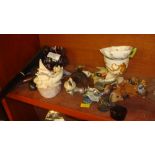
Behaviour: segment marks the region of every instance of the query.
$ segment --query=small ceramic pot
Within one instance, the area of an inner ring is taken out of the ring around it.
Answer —
[[[41,95],[42,96],[46,98],[52,98],[56,96],[61,90],[61,85],[57,85],[57,86],[49,88],[38,88],[38,90]]]
[[[136,48],[134,48],[130,46],[114,46],[110,47],[104,48],[100,50],[103,55],[104,55],[104,59],[106,67],[108,70],[110,72],[115,75],[119,75],[123,74],[126,70],[128,66],[129,60],[129,58],[133,57],[136,52]]]

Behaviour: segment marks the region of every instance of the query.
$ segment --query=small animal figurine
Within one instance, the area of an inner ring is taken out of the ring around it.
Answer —
[[[92,73],[92,77],[93,79],[95,85],[96,83],[101,81],[104,80],[107,75],[107,71],[108,72],[106,68],[104,67],[97,67],[98,71],[96,71],[93,75]]]
[[[110,101],[113,103],[120,102],[118,101],[123,101],[123,98],[120,91],[118,90],[113,90],[111,94],[110,95]]]
[[[67,93],[69,93],[71,95],[75,94],[73,93],[78,93],[82,94],[86,91],[85,90],[84,88],[80,88],[76,87],[76,83],[74,82],[72,78],[69,78],[66,82],[65,80],[64,87]]]
[[[124,82],[118,85],[117,86],[118,91],[119,90],[123,97],[126,96],[132,97],[137,95],[137,85],[133,85],[128,82],[129,81],[124,80]]]
[[[93,82],[91,78],[92,77],[87,77],[86,73],[83,72],[83,68],[79,67],[71,74],[70,78],[71,77],[76,84],[78,88],[88,88],[89,86],[93,86]]]
[[[76,89],[76,83],[72,80],[74,79],[70,78],[66,81],[65,80],[64,87],[67,93],[69,93],[71,95],[75,94],[74,93],[75,87]]]
[[[138,85],[139,81],[138,78],[134,77],[132,77],[129,79],[129,83],[133,85]]]
[[[137,91],[138,89],[138,94],[142,96],[145,96],[146,95],[146,91],[145,87],[141,82],[138,86]]]

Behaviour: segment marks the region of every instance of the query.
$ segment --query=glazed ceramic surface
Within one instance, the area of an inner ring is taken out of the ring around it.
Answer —
[[[134,48],[130,46],[113,46],[111,47],[103,48],[100,50],[103,55],[109,58],[114,59],[123,59],[128,58],[130,54],[132,49]]]
[[[110,72],[114,74],[123,74],[126,70],[128,66],[129,60],[129,58],[123,59],[110,59],[106,57],[104,57],[104,62],[105,60],[106,67],[108,70]]]
[[[61,85],[58,85],[54,87],[47,88],[43,89],[45,88],[38,88],[38,90],[41,95],[42,96],[46,98],[52,98],[56,96],[61,90]]]
[[[133,48],[134,47],[128,46],[113,46],[111,47],[103,48],[100,50],[103,55],[104,55],[104,59],[106,66],[107,70],[113,74],[118,75],[119,75],[123,74],[126,70],[128,66],[129,60],[130,55]]]

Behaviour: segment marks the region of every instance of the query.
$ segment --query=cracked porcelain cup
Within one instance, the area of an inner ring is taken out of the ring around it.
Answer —
[[[104,55],[104,59],[106,67],[110,73],[114,74],[115,75],[122,75],[126,70],[128,66],[129,60],[129,58],[132,58],[135,54],[137,49],[130,46],[111,46],[113,47],[109,47],[100,49],[100,52]]]

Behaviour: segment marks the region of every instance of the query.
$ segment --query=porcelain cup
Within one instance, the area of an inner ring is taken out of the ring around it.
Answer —
[[[130,46],[113,46],[111,47],[103,48],[99,51],[104,55],[104,59],[106,67],[108,70],[110,72],[115,75],[122,75],[126,70],[128,68],[129,58],[134,56],[136,49]]]

